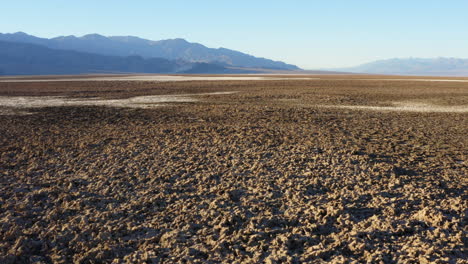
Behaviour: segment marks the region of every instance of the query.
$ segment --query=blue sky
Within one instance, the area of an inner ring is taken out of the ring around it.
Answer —
[[[184,38],[192,42],[198,42],[213,48],[223,47],[237,50],[259,56],[292,63],[306,69],[342,67],[355,65],[379,59],[398,57],[453,57],[468,58],[468,0],[405,0],[380,1],[376,0],[281,1],[243,0],[232,1],[214,0],[182,1],[178,0],[166,1],[81,0],[77,1],[53,0],[17,0],[13,1],[1,1],[0,32],[7,33],[21,31],[42,37],[53,37],[61,35],[82,35],[90,33],[98,33],[104,35],[132,35],[155,40],[171,38]]]

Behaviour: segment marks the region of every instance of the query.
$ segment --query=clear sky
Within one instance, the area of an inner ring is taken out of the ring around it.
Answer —
[[[3,0],[0,6],[0,33],[10,33],[20,31],[41,37],[53,37],[61,35],[75,35],[79,36],[90,33],[97,33],[108,36],[115,35],[131,35],[154,40],[173,38],[184,38],[192,42],[198,42],[212,48],[224,47],[241,51],[254,55],[292,63],[306,69],[342,67],[351,66],[375,60],[397,57],[453,57],[468,58],[468,0],[311,0],[297,1],[253,0],[248,1],[240,0],[233,1],[217,0],[169,0],[165,1],[151,0],[132,1],[128,0],[81,0],[77,1],[55,0],[19,0],[11,1]]]

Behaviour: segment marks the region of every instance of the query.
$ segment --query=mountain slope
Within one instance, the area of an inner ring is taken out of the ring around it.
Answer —
[[[192,68],[178,62],[168,60],[160,58],[145,59],[139,56],[120,57],[116,56],[108,56],[96,54],[65,50],[57,50],[48,48],[40,45],[24,43],[0,41],[0,74],[7,75],[29,75],[52,74],[74,74],[108,72],[169,73],[173,73],[185,68],[189,69]]]
[[[340,69],[344,71],[360,73],[383,74],[416,75],[430,75],[453,76],[468,76],[468,59],[448,58],[406,58],[402,59],[394,58],[396,59],[381,60],[360,65],[355,67]]]
[[[7,41],[22,42],[43,45],[55,49],[72,50],[114,56],[125,56],[138,55],[147,58],[152,58],[157,57],[172,60],[182,60],[190,62],[196,62],[215,63],[227,66],[255,68],[280,69],[283,70],[299,70],[297,66],[284,63],[263,58],[259,58],[236,51],[223,48],[213,49],[197,43],[190,43],[183,39],[174,39],[154,41],[131,36],[121,36],[107,37],[96,34],[91,34],[80,37],[70,36],[65,36],[49,39],[36,37],[20,32],[12,34],[0,34],[0,40]]]

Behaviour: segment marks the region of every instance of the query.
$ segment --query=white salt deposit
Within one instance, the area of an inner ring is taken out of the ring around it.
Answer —
[[[251,74],[248,76],[238,76],[234,75],[230,76],[198,76],[176,75],[120,75],[99,77],[93,76],[67,77],[45,77],[41,78],[23,77],[18,77],[12,78],[10,77],[0,78],[0,82],[53,82],[76,81],[143,81],[164,82],[187,81],[221,81],[236,80],[240,81],[245,80],[245,81],[264,80],[339,80],[382,81],[407,81],[430,82],[468,82],[468,79],[441,79],[423,78],[425,79],[417,78],[412,79],[410,78],[362,78],[356,79],[352,78],[334,79],[311,77],[303,77],[293,78],[268,76],[255,76],[255,74]],[[288,74],[291,75],[302,75],[300,74]],[[265,75],[269,74],[261,74]]]
[[[468,113],[468,106],[461,106],[463,105],[455,106],[445,106],[419,102],[409,101],[404,101],[402,102],[392,102],[393,106],[376,106],[354,105],[318,105],[319,107],[332,108],[336,108],[356,110],[382,111],[390,111],[413,112],[427,112],[450,113]]]
[[[141,96],[124,99],[83,98],[74,98],[59,96],[0,96],[0,115],[26,114],[29,112],[19,111],[17,109],[50,107],[71,106],[104,106],[117,107],[140,108],[150,108],[164,105],[164,103],[196,102],[200,100],[194,97],[204,95],[223,95],[235,93],[236,92],[215,92],[211,93],[190,94],[176,95],[161,95]]]

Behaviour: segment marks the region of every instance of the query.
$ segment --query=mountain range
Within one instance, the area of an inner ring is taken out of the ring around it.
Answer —
[[[360,65],[355,67],[336,69],[333,70],[355,73],[383,74],[398,75],[416,75],[439,76],[468,76],[468,59],[450,58],[445,58],[441,57],[439,58],[397,58],[384,60],[380,60]]]
[[[24,62],[32,53],[41,51],[45,52],[54,59],[65,59],[67,50],[76,53],[68,53],[75,61],[67,61],[76,65],[67,68],[66,61],[60,62],[58,61],[54,64],[62,64],[61,69],[57,74],[65,72],[84,73],[99,71],[111,71],[116,70],[125,72],[129,70],[152,73],[156,72],[165,73],[185,72],[190,73],[225,73],[254,72],[251,68],[278,70],[300,70],[297,66],[278,61],[255,57],[238,51],[223,48],[213,49],[197,43],[191,43],[183,39],[174,39],[154,41],[131,36],[119,36],[107,37],[96,34],[91,34],[80,37],[70,36],[63,36],[49,39],[36,37],[22,32],[8,34],[0,34],[0,39],[5,47],[10,43],[22,43],[18,46],[25,52]],[[3,71],[12,74],[42,74],[55,73],[55,69],[32,71],[32,66],[25,65],[26,69],[18,71],[19,67],[19,61],[14,72],[8,68]],[[99,60],[105,61],[110,60],[114,66],[110,67],[96,64]],[[126,60],[132,61],[133,66],[123,67],[116,67],[114,63],[123,65]],[[81,62],[77,52],[84,53],[84,56],[88,61],[77,67]],[[15,50],[14,45],[10,45],[8,50],[19,57],[22,53]],[[159,61],[164,65],[154,68],[150,66]],[[92,56],[96,56],[93,65],[89,65]],[[40,54],[35,54],[36,61],[41,58]],[[0,66],[3,62],[6,58],[0,57]],[[134,66],[140,60],[141,66]],[[5,52],[1,52],[2,56],[6,56]],[[94,67],[87,70],[88,65]],[[40,49],[40,47],[49,49],[48,50]],[[173,64],[170,68],[167,64]],[[119,56],[121,61],[117,62]],[[246,68],[245,70],[237,68]]]
[[[174,61],[161,58],[150,58],[146,59],[140,56],[135,55],[126,57],[102,55],[75,51],[51,49],[40,45],[25,43],[0,41],[0,75],[25,75],[60,74],[101,73],[172,73],[176,72],[187,73],[242,73],[246,71],[231,69],[219,65],[206,63],[190,63],[182,61]]]
[[[0,33],[0,75],[70,74],[95,73],[186,73],[201,74],[205,73],[222,74],[245,73],[287,73],[291,72],[305,74],[352,73],[406,75],[468,76],[468,59],[450,58],[409,58],[380,60],[353,67],[336,69],[329,69],[334,72],[318,71],[304,71],[296,66],[279,61],[256,57],[237,51],[224,48],[210,48],[198,43],[192,43],[180,38],[156,41],[144,39],[132,36],[114,36],[108,37],[97,34],[89,34],[81,37],[71,36],[63,36],[49,39],[34,36],[21,32],[4,34]]]

